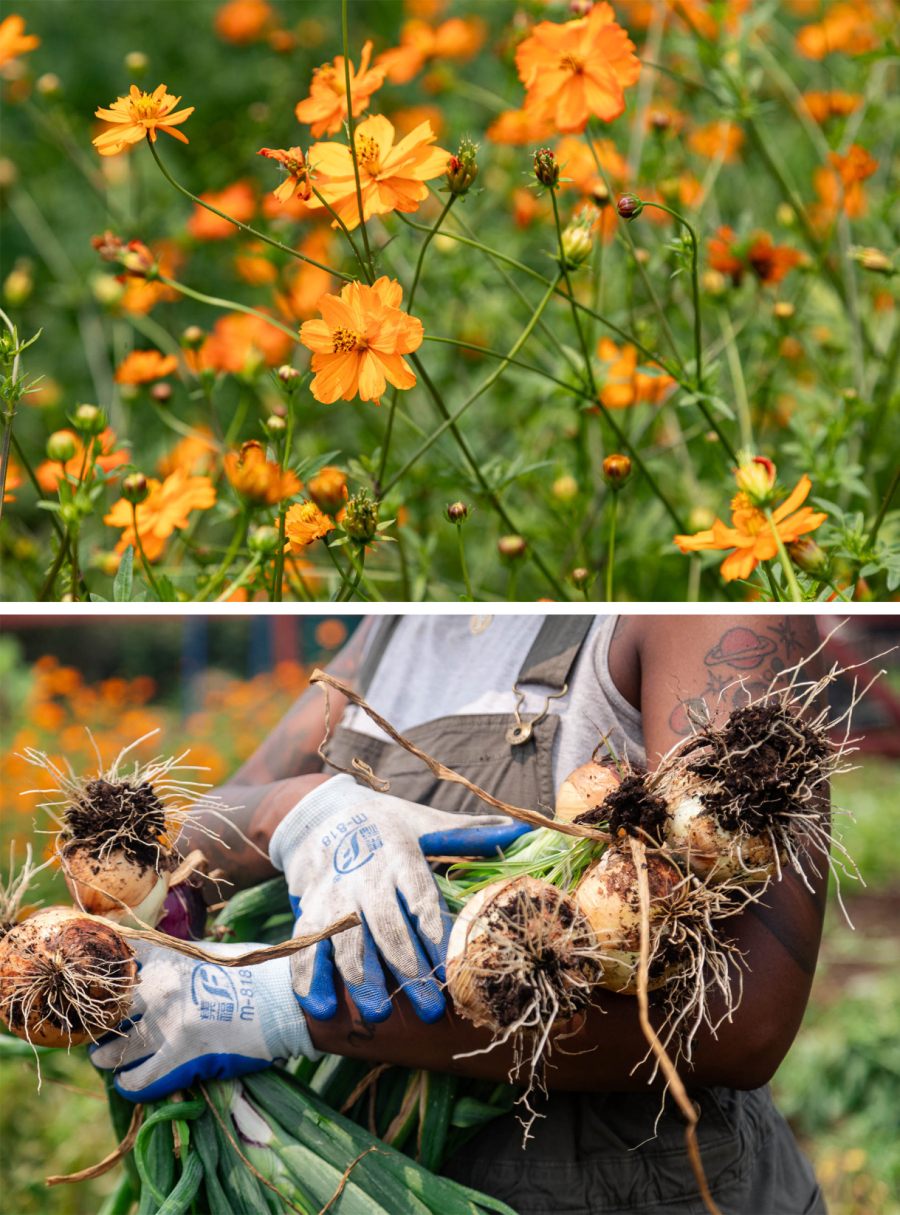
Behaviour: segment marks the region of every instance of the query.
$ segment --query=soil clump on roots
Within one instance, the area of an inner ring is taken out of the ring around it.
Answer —
[[[615,837],[629,836],[660,844],[664,836],[667,808],[665,799],[652,793],[647,786],[647,770],[639,765],[632,765],[617,787],[608,793],[600,806],[576,817],[575,823],[584,826],[604,826]]]
[[[85,783],[82,793],[71,801],[65,812],[65,843],[80,847],[88,846],[96,855],[114,848],[122,850],[128,859],[143,867],[158,868],[162,853],[160,838],[166,830],[166,808],[148,781],[135,785],[125,781],[112,782],[99,778]]]

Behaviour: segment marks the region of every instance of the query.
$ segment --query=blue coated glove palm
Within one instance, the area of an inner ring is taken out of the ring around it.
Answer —
[[[289,958],[282,958],[248,967],[223,967],[193,960],[170,950],[138,942],[134,947],[140,977],[127,1020],[89,1050],[93,1063],[100,1069],[114,1072],[114,1086],[124,1096],[136,1102],[155,1101],[201,1080],[229,1078],[268,1067],[275,1061],[300,1056],[316,1059],[322,1056],[313,1047],[303,1014],[292,987]],[[207,952],[233,957],[256,947],[249,944],[203,944]]]
[[[270,844],[271,862],[285,873],[297,923],[294,934],[319,931],[350,912],[360,914],[362,925],[292,956],[291,963],[295,991],[306,1013],[320,1021],[334,1017],[338,1006],[334,973],[335,965],[363,1018],[370,1022],[384,1021],[391,1012],[382,961],[404,989],[420,1019],[431,1024],[446,1011],[440,986],[452,920],[426,860],[426,856],[492,856],[530,828],[504,816],[452,814],[367,789],[348,775],[337,775],[307,795],[276,828]]]

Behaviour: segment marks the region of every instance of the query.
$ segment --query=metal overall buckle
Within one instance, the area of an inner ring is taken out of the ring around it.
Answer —
[[[560,693],[547,695],[542,711],[529,721],[523,722],[520,716],[519,711],[525,699],[525,693],[521,692],[514,682],[512,689],[518,698],[514,713],[516,724],[509,727],[505,736],[507,743],[514,745],[520,745],[529,741],[533,735],[533,727],[546,717],[551,700],[565,697],[569,686],[565,683]]]

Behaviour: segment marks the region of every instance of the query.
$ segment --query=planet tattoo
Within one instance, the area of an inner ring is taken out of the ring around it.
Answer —
[[[707,653],[704,659],[705,665],[712,667],[725,663],[738,670],[753,670],[760,666],[776,652],[777,645],[774,639],[758,635],[751,630],[743,627],[736,627],[727,631],[716,646]]]

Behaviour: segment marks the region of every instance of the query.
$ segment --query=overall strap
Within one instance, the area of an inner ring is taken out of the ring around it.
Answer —
[[[516,684],[535,683],[551,687],[558,692],[564,687],[585,638],[595,619],[594,615],[548,615],[545,620],[527,655],[517,678]]]
[[[381,617],[376,626],[376,631],[369,648],[360,666],[356,683],[358,694],[364,697],[383,657],[388,645],[402,618],[400,615]]]

